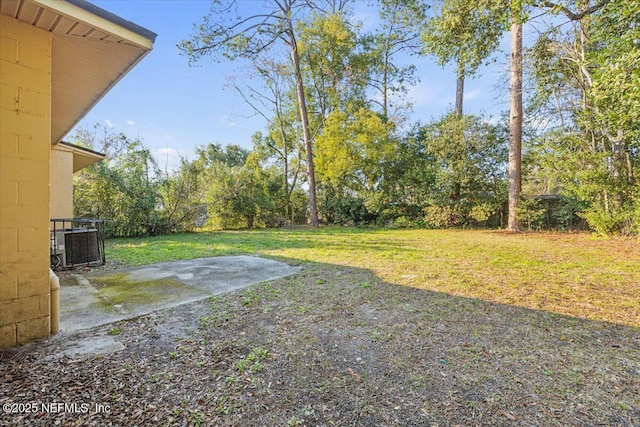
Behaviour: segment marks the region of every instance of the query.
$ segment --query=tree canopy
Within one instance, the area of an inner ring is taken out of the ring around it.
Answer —
[[[180,49],[193,62],[210,55],[220,61],[240,61],[254,72],[252,82],[234,87],[241,98],[268,122],[243,147],[216,142],[200,147],[193,159],[183,159],[177,170],[162,173],[141,140],[106,130],[80,130],[75,142],[107,152],[109,158],[76,176],[76,212],[110,219],[112,235],[150,234],[201,228],[230,228],[291,226],[297,224],[373,224],[392,227],[437,227],[470,226],[554,228],[586,227],[607,234],[632,234],[640,231],[640,193],[636,179],[640,160],[640,7],[637,2],[511,0],[507,6],[499,0],[378,1],[379,25],[365,30],[347,1],[274,0],[249,13],[240,1],[218,0]],[[458,80],[474,75],[496,56],[509,30],[511,34],[511,106],[500,118],[463,114],[461,84],[455,109],[432,119],[411,123],[409,93],[414,86],[433,84],[417,81],[417,56],[427,55],[441,65],[453,63]]]

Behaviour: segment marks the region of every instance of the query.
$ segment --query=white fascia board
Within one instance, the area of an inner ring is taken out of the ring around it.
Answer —
[[[147,50],[152,50],[154,41],[126,28],[88,11],[74,4],[61,0],[30,0],[35,4],[48,9],[66,17],[73,19],[117,37],[126,40],[134,45]]]

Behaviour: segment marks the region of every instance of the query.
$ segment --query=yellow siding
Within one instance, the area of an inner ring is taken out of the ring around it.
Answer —
[[[51,105],[51,34],[45,31],[18,21],[5,15],[0,15],[0,349],[48,336],[50,319],[49,294],[49,201]]]
[[[50,183],[51,189],[50,193],[51,201],[51,218],[72,218],[73,214],[73,152],[56,144],[51,152],[51,160]]]

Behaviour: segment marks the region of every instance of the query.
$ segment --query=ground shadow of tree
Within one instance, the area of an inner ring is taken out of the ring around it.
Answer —
[[[107,356],[81,356],[44,363],[44,357],[56,352],[60,338],[3,353],[0,369],[2,402],[68,402],[109,404],[110,413],[3,414],[2,422],[17,425],[49,425],[54,419],[64,425],[78,422],[121,425],[148,425],[159,422],[168,425],[303,425],[416,426],[447,425],[525,425],[529,426],[604,425],[634,426],[640,418],[640,332],[638,328],[565,316],[387,283],[368,270],[311,262],[298,275],[120,323],[117,338],[126,349]],[[75,339],[109,333],[108,326],[78,334]]]

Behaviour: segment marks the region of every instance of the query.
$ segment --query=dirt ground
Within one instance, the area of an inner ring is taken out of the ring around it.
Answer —
[[[112,325],[82,332],[76,338],[98,336],[111,337],[125,348],[110,354],[55,357],[63,337],[0,352],[0,425],[190,426],[640,426],[640,329],[458,297],[384,283],[367,270],[309,263],[295,276]]]

